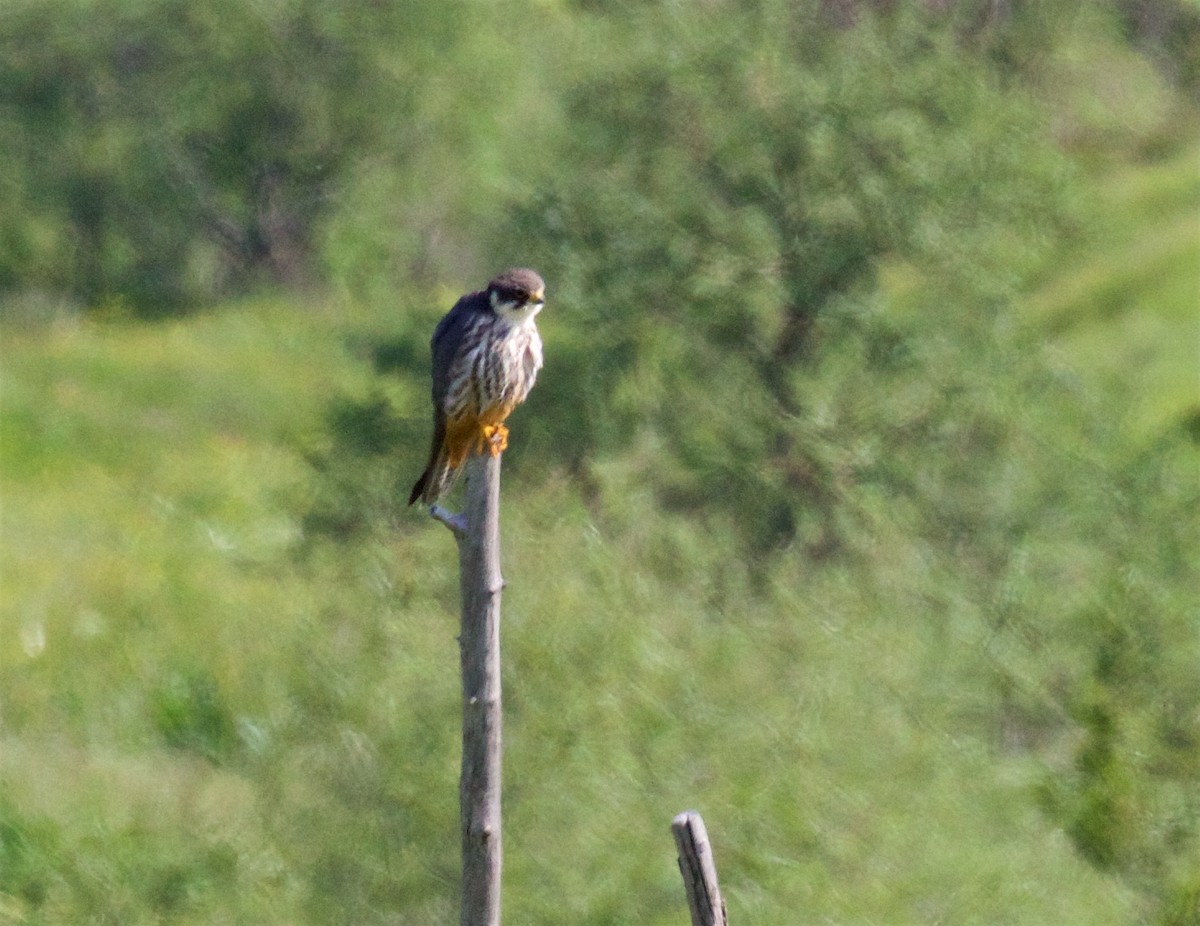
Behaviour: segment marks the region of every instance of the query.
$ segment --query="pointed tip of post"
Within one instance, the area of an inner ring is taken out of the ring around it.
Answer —
[[[672,823],[672,830],[678,834],[690,832],[700,837],[703,841],[707,841],[707,832],[701,815],[696,810],[686,810],[676,815]]]
[[[728,916],[718,883],[715,865],[705,826],[699,813],[695,811],[685,811],[675,816],[672,825],[672,831],[677,845],[679,867],[683,879],[693,926],[728,926]]]

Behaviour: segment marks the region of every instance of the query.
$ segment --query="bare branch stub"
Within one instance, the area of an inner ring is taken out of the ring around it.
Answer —
[[[440,505],[434,504],[429,511],[430,516],[441,523],[449,529],[457,540],[461,540],[468,532],[469,525],[465,513],[454,514]]]
[[[676,815],[672,824],[672,830],[677,847],[679,868],[683,879],[693,926],[729,926],[725,904],[719,888],[715,865],[705,826],[698,812],[686,811]]]

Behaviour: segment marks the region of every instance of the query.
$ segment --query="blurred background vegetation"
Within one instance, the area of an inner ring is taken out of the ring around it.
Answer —
[[[401,504],[427,450],[428,333],[456,296],[510,263],[537,267],[549,281],[544,378],[514,422],[505,488],[506,914],[511,923],[684,923],[686,915],[667,825],[686,806],[705,813],[736,923],[1200,924],[1200,5],[1192,0],[707,0],[233,2],[229,0],[7,0],[0,8],[0,517],[0,923],[442,924],[456,918],[458,704],[455,558],[446,532]]]

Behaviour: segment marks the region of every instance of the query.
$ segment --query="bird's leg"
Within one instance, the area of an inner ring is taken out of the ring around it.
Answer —
[[[508,430],[504,424],[486,425],[482,430],[483,436],[490,454],[493,458],[499,456],[507,447]]]

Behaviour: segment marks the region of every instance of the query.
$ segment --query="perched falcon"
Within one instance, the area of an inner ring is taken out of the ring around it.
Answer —
[[[485,290],[462,296],[436,328],[431,342],[434,418],[434,427],[429,462],[411,492],[410,505],[419,499],[431,505],[450,488],[467,456],[487,450],[495,457],[506,448],[508,431],[503,423],[515,407],[526,399],[543,361],[542,344],[534,319],[544,304],[544,282],[534,270],[518,268],[505,271],[492,279]]]

